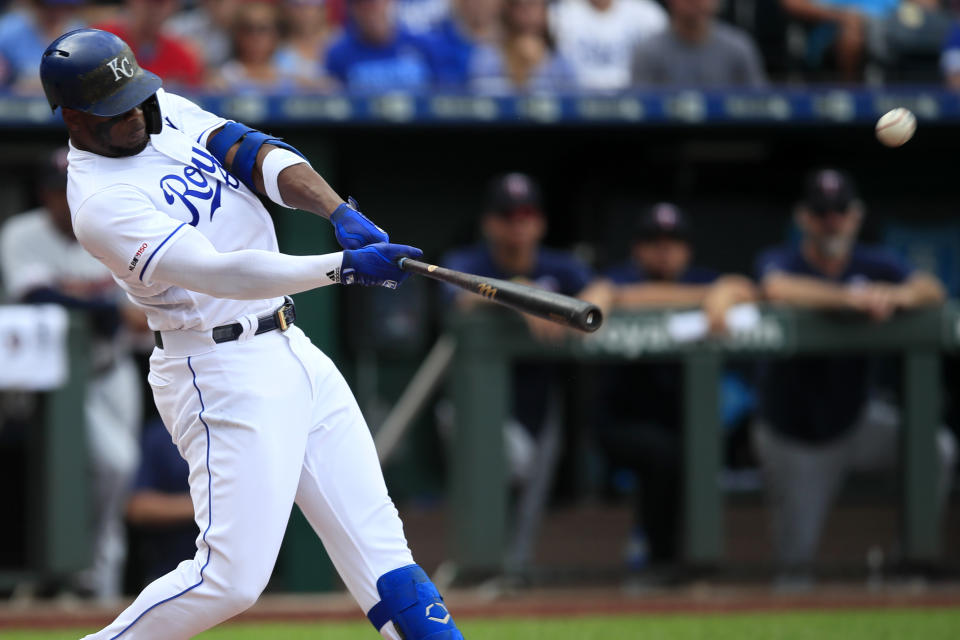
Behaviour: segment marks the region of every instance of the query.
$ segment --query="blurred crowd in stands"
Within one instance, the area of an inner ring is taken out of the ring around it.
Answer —
[[[612,91],[665,86],[706,87],[760,87],[768,82],[927,83],[945,81],[952,88],[960,87],[960,5],[948,0],[568,0],[121,0],[0,0],[0,85],[19,93],[39,93],[38,62],[46,44],[70,29],[87,25],[115,32],[130,43],[142,66],[160,75],[171,89],[232,93],[361,92],[445,90],[497,94],[536,91]]]

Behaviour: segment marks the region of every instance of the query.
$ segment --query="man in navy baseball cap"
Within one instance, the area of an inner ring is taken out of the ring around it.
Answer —
[[[609,379],[600,386],[603,394],[596,438],[614,467],[634,470],[638,480],[634,531],[628,547],[628,564],[634,569],[648,563],[648,578],[666,578],[675,568],[681,552],[680,520],[683,507],[681,476],[682,462],[682,399],[683,375],[679,364],[667,362],[639,362],[610,368],[605,374]],[[641,211],[634,224],[629,258],[605,274],[615,284],[614,305],[619,308],[640,309],[680,307],[703,309],[713,331],[723,330],[727,309],[738,303],[755,298],[754,285],[741,275],[723,275],[714,269],[693,263],[692,224],[685,212],[673,203],[661,202]],[[646,548],[645,558],[636,551],[642,546]]]
[[[897,463],[900,412],[875,392],[868,357],[856,355],[816,355],[772,360],[764,364],[759,379],[760,407],[753,433],[755,449],[762,468],[770,506],[776,560],[781,571],[779,585],[792,588],[809,586],[822,529],[833,501],[849,471],[890,468]],[[776,246],[763,252],[757,260],[757,276],[766,298],[781,305],[862,316],[864,332],[871,330],[869,322],[885,322],[900,310],[939,305],[945,299],[944,289],[935,276],[917,270],[887,247],[863,245],[857,239],[864,211],[851,178],[842,170],[826,167],[808,175],[795,219],[802,235],[799,245]],[[940,495],[927,497],[940,508],[948,491],[956,455],[954,439],[946,429],[939,430],[936,443],[939,459]]]
[[[851,207],[858,206],[859,202],[854,184],[847,174],[837,169],[821,169],[810,174],[807,178],[802,205],[815,215],[823,216],[831,213],[844,213],[849,211]]]
[[[514,172],[495,177],[488,186],[486,210],[490,213],[508,217],[517,213],[524,214],[543,215],[540,190],[538,186],[528,175]]]

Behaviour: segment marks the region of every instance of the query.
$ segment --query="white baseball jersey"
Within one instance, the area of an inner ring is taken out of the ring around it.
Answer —
[[[110,158],[71,147],[68,159],[68,195],[75,233],[85,248],[108,267],[131,300],[145,311],[151,329],[163,331],[186,329],[208,330],[248,314],[264,315],[282,303],[281,299],[249,301],[223,299],[152,281],[150,276],[186,225],[194,226],[222,253],[246,249],[279,251],[272,219],[257,197],[237,179],[228,173],[204,146],[210,132],[228,121],[205,111],[184,98],[159,90],[157,94],[163,121],[162,133],[153,135],[144,151],[132,157]]]
[[[586,0],[562,0],[553,10],[551,20],[559,51],[573,67],[578,86],[593,90],[613,90],[624,89],[630,86],[630,71],[633,52],[637,45],[645,38],[664,30],[668,25],[668,16],[662,7],[651,0],[613,0],[612,6],[604,11],[599,11]]]

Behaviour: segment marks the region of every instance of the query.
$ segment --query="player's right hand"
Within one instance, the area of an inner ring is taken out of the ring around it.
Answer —
[[[386,243],[377,243],[353,250],[344,250],[341,271],[341,283],[346,284],[358,284],[362,286],[381,286],[394,289],[398,287],[411,275],[400,269],[397,263],[402,256],[417,259],[423,256],[422,250],[412,246]]]
[[[342,203],[334,210],[329,219],[334,226],[335,234],[338,242],[342,248],[351,250],[377,243],[389,243],[389,237],[386,232],[358,211],[358,204],[354,198],[349,197],[347,203]]]

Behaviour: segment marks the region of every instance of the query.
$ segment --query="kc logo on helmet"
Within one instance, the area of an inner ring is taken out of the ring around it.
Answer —
[[[120,58],[118,57],[111,60],[108,64],[109,68],[113,71],[115,81],[120,81],[122,75],[128,78],[134,76],[134,69],[127,57]]]

